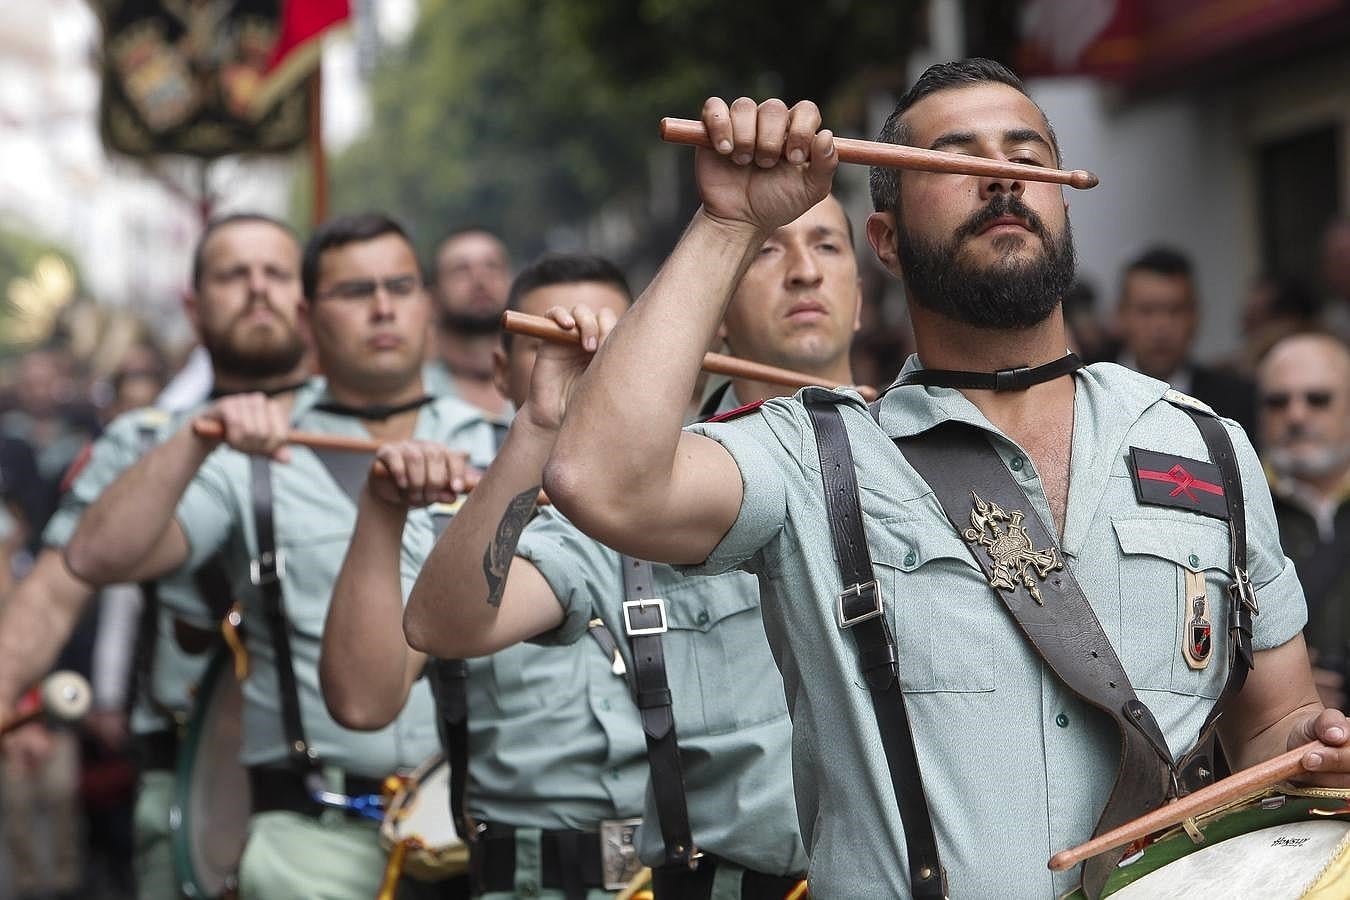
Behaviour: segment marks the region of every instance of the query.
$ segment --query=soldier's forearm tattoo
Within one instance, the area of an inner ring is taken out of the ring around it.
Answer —
[[[500,606],[507,576],[520,536],[534,510],[540,486],[534,486],[518,494],[509,502],[497,528],[496,534],[484,553],[483,570],[488,589],[486,603],[495,608]]]

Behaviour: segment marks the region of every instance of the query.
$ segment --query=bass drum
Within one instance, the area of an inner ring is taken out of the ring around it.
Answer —
[[[196,703],[181,746],[177,770],[174,804],[170,814],[175,871],[183,896],[190,898],[228,898],[236,895],[237,873],[245,842],[253,803],[247,771],[240,762],[243,697],[229,650],[222,648],[213,658],[199,686]]]
[[[1205,839],[1198,845],[1181,825],[1169,828],[1132,847],[1108,880],[1102,896],[1120,900],[1241,900],[1342,900],[1350,896],[1350,791],[1285,785],[1241,799],[1197,818],[1195,824]],[[1065,896],[1074,900],[1084,897],[1080,890]]]
[[[438,754],[425,762],[407,778],[390,800],[380,831],[381,845],[393,854],[398,849],[403,855],[402,870],[417,881],[438,882],[467,872],[469,854],[455,827],[450,813],[449,792],[450,788],[449,767],[442,755]]]

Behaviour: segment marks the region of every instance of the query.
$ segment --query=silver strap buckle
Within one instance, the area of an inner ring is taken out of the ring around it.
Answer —
[[[623,618],[626,634],[630,636],[657,635],[668,631],[668,622],[664,598],[645,598],[644,599],[628,600],[623,602]],[[658,623],[654,625],[636,626],[633,620],[633,614],[635,610],[639,613],[652,606],[656,606],[658,613]]]
[[[1234,581],[1230,588],[1240,602],[1250,610],[1252,614],[1259,616],[1260,612],[1254,589],[1247,572],[1243,567],[1236,567]]]
[[[873,618],[881,616],[883,611],[883,599],[878,582],[874,579],[869,582],[851,585],[839,594],[837,600],[837,618],[841,628],[846,629]],[[849,615],[845,610],[846,601],[856,597],[864,601],[870,596],[872,602],[860,612]]]
[[[263,554],[259,557],[250,560],[250,581],[255,587],[278,582],[285,572],[285,553],[278,548],[274,553]]]
[[[620,820],[605,820],[600,823],[600,844],[603,882],[606,891],[620,891],[626,888],[642,867],[635,843],[635,834],[642,820],[638,818]]]

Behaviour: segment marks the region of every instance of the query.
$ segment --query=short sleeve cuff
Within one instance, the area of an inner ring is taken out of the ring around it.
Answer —
[[[1291,561],[1285,557],[1283,569],[1276,577],[1256,590],[1257,603],[1261,613],[1253,618],[1253,649],[1257,651],[1271,649],[1282,645],[1301,632],[1307,622],[1307,608],[1302,588]]]
[[[755,437],[736,421],[724,424],[691,426],[688,430],[715,440],[728,451],[740,471],[742,484],[742,501],[736,520],[703,563],[674,567],[683,575],[717,575],[733,569],[759,551],[781,528],[786,516],[786,493],[778,464]],[[747,473],[754,473],[754,477],[747,477]]]
[[[516,549],[516,556],[530,562],[540,573],[548,583],[563,612],[563,622],[555,628],[531,638],[529,642],[541,645],[571,645],[585,636],[590,620],[598,614],[593,605],[591,598],[570,586],[575,577],[572,573],[578,562],[574,557],[570,561],[566,550],[552,534],[532,533],[527,527]]]

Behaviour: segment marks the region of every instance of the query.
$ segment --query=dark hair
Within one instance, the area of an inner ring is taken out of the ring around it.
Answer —
[[[1122,272],[1119,292],[1120,302],[1123,303],[1126,297],[1126,285],[1131,274],[1138,272],[1149,273],[1166,277],[1193,279],[1193,267],[1188,257],[1176,248],[1163,245],[1152,245],[1127,264]],[[1194,301],[1193,292],[1190,300]]]
[[[1315,319],[1320,313],[1322,304],[1320,299],[1304,280],[1295,276],[1265,273],[1256,280],[1260,284],[1268,284],[1272,290],[1272,297],[1269,311],[1272,316],[1297,318],[1306,320]]]
[[[205,247],[210,238],[225,227],[242,223],[262,223],[271,225],[283,231],[299,246],[299,239],[294,230],[286,223],[269,215],[252,212],[239,212],[212,219],[207,223],[194,248],[191,274],[193,289],[199,291],[205,272]]]
[[[321,224],[310,237],[303,250],[301,273],[302,286],[305,297],[312,301],[315,296],[321,258],[324,253],[352,243],[367,242],[386,235],[396,235],[408,244],[411,251],[416,254],[413,242],[407,231],[396,221],[381,212],[366,212],[358,214],[335,217]]]
[[[457,227],[446,233],[436,245],[431,258],[430,269],[430,277],[433,282],[439,279],[439,257],[444,247],[452,241],[468,235],[477,234],[482,234],[494,240],[506,251],[506,244],[500,235],[488,227],[472,223]]]
[[[912,139],[907,128],[901,121],[902,117],[914,104],[939,91],[989,83],[1004,84],[1031,98],[1025,85],[1017,75],[1000,63],[984,58],[972,58],[931,65],[901,98],[881,129],[876,141],[907,146]],[[887,167],[872,167],[869,174],[869,186],[874,209],[878,211],[891,211],[897,208],[900,170]],[[1056,160],[1059,155],[1058,141],[1053,129],[1042,112]]]
[[[611,286],[620,292],[631,306],[633,298],[626,276],[615,264],[600,256],[585,254],[554,254],[543,255],[525,267],[512,282],[507,300],[507,309],[518,311],[525,296],[538,289],[555,285],[594,283]],[[503,331],[502,338],[505,348],[510,349],[511,333]]]

